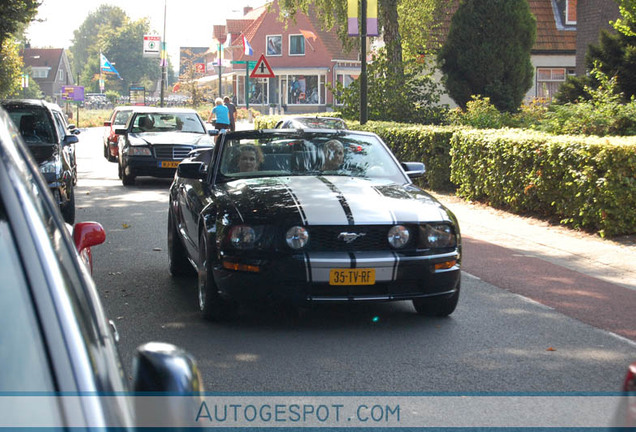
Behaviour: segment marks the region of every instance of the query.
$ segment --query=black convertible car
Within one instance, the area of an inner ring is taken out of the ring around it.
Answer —
[[[399,163],[378,135],[354,131],[298,130],[277,129],[221,133],[215,149],[194,151],[178,167],[169,197],[168,240],[170,271],[174,276],[198,273],[199,305],[205,318],[215,320],[227,319],[239,303],[274,301],[291,303],[411,300],[417,312],[423,315],[446,316],[455,311],[460,291],[461,240],[458,223],[454,215],[436,200],[413,184],[410,179],[424,174],[424,164],[415,162]]]

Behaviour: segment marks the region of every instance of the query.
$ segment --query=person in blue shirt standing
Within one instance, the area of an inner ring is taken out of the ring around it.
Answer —
[[[223,99],[219,98],[215,98],[215,106],[209,116],[208,122],[214,122],[215,128],[218,130],[224,129],[229,130],[230,126],[229,112],[228,107],[223,104]]]

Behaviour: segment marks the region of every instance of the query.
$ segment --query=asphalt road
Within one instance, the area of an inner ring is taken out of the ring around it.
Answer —
[[[546,275],[544,260],[515,261],[513,250],[506,251],[475,238],[465,252],[465,261],[479,275],[463,273],[462,294],[457,311],[447,319],[420,318],[408,302],[374,305],[324,306],[303,310],[297,318],[269,308],[243,309],[237,321],[223,324],[205,323],[198,314],[195,279],[173,279],[168,272],[166,240],[168,180],[142,178],[132,187],[123,187],[117,176],[117,166],[102,157],[101,128],[83,131],[78,146],[79,182],[77,188],[77,221],[95,220],[101,223],[107,232],[106,244],[94,248],[94,277],[108,315],[116,322],[122,339],[120,343],[124,365],[129,371],[134,347],[153,339],[183,346],[197,358],[208,392],[608,392],[619,390],[628,364],[636,359],[636,342],[615,336],[622,329],[591,321],[574,313],[581,307],[562,300],[560,305],[542,304],[517,289],[534,275]],[[555,293],[563,288],[563,278],[574,279],[570,269],[550,268],[550,275],[541,279],[541,285],[532,289]],[[572,289],[584,282],[572,281]],[[583,315],[597,314],[588,308]]]

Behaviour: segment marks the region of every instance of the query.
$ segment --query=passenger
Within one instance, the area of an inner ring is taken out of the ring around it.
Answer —
[[[252,172],[260,170],[260,167],[264,160],[264,157],[261,150],[256,146],[249,144],[240,146],[237,164],[239,172]]]
[[[333,139],[326,142],[323,149],[324,151],[325,161],[323,165],[323,170],[329,171],[338,170],[341,166],[344,160],[344,147],[342,143],[335,139]]]
[[[151,131],[154,127],[154,120],[148,116],[141,116],[139,120],[139,128],[140,128],[142,132]]]

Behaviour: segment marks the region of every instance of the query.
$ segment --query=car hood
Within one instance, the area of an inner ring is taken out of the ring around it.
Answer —
[[[412,185],[399,185],[386,180],[331,176],[319,177],[302,176],[304,177],[276,177],[238,180],[227,183],[222,186],[228,205],[233,206],[241,222],[266,224],[275,221],[286,224],[320,225],[387,224],[432,221],[450,221],[448,211],[435,199],[420,189]]]
[[[212,145],[213,142],[210,136],[206,134],[182,132],[146,132],[144,133],[136,133],[130,134],[131,140],[133,139],[138,142],[142,141],[147,144],[154,145],[191,145],[195,146],[202,145]]]
[[[48,160],[52,158],[52,156],[56,154],[58,149],[58,146],[54,144],[38,145],[32,145],[31,143],[28,147],[35,160],[39,164]]]

